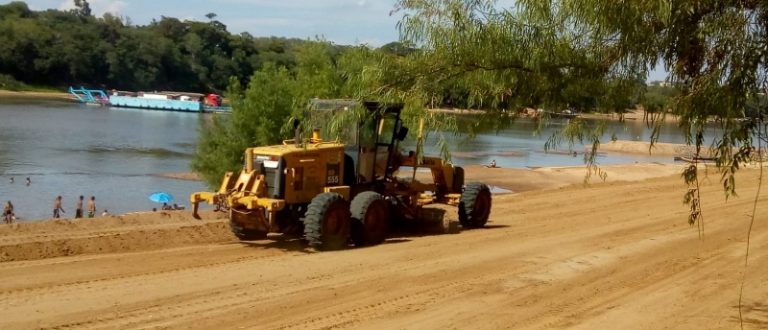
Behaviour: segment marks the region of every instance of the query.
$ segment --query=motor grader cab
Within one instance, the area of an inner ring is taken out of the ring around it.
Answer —
[[[190,198],[195,216],[200,202],[216,205],[219,210],[229,212],[231,230],[241,240],[263,239],[270,232],[301,236],[311,245],[321,249],[337,249],[346,247],[351,243],[358,245],[378,244],[385,239],[392,219],[419,219],[423,206],[435,203],[458,206],[459,220],[465,228],[484,227],[490,213],[491,195],[487,185],[476,183],[464,185],[463,170],[434,157],[417,158],[414,152],[404,154],[399,151],[399,145],[409,134],[400,117],[402,106],[367,102],[345,105],[344,109],[354,106],[362,106],[364,115],[353,128],[350,141],[346,143],[324,140],[317,129],[312,131],[312,137],[305,141],[299,138],[298,124],[296,138],[278,145],[247,148],[244,154],[244,167],[238,174],[226,173],[218,192],[198,192],[191,194]],[[432,177],[431,182],[421,182],[415,175],[420,168],[428,169]],[[409,177],[404,177],[399,173],[410,173]]]

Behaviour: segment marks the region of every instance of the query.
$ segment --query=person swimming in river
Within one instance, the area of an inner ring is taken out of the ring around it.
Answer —
[[[489,164],[483,165],[487,168],[498,168],[497,164],[496,163],[495,159],[493,159]]]

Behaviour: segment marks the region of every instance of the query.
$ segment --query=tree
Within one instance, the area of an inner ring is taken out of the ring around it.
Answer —
[[[62,87],[70,85],[99,85],[117,88],[163,90],[184,90],[194,92],[218,92],[226,90],[231,76],[236,76],[242,85],[247,85],[250,76],[266,62],[273,62],[292,71],[296,64],[296,55],[293,51],[296,46],[311,41],[271,37],[254,37],[246,34],[231,35],[224,24],[213,19],[207,22],[185,21],[170,17],[162,17],[145,26],[132,26],[128,19],[105,13],[100,19],[92,16],[90,2],[79,0],[73,10],[57,10],[31,11],[24,2],[14,2],[0,5],[0,42],[7,47],[0,48],[0,74],[5,74],[22,83]],[[339,53],[330,52],[331,57],[337,57]],[[333,51],[341,48],[329,46]]]
[[[648,69],[659,63],[670,70],[669,80],[680,89],[680,94],[672,100],[671,106],[681,117],[680,124],[688,141],[700,152],[704,147],[704,124],[714,117],[723,131],[713,145],[727,195],[735,194],[735,179],[733,174],[751,154],[756,125],[740,123],[746,104],[768,88],[768,52],[768,3],[757,1],[719,1],[715,2],[638,0],[629,5],[611,0],[518,1],[514,8],[498,8],[493,1],[461,0],[400,0],[397,8],[405,14],[399,25],[404,43],[416,46],[421,50],[390,84],[393,89],[429,90],[434,82],[455,79],[484,81],[470,91],[470,100],[483,101],[494,107],[504,98],[515,98],[518,104],[548,104],[562,106],[565,101],[561,91],[577,90],[588,84],[598,84],[595,103],[601,111],[622,111],[643,87],[637,84],[638,78],[647,77]],[[686,183],[695,184],[697,177],[694,165],[686,173]],[[693,206],[698,204],[697,189],[687,199]],[[692,211],[690,221],[695,224],[698,212]]]
[[[301,117],[308,106],[309,99],[317,97],[324,98],[338,98],[344,80],[332,56],[332,45],[324,41],[309,41],[296,48],[296,65],[291,68],[272,62],[267,62],[250,77],[247,88],[242,88],[239,80],[234,77],[230,80],[230,86],[227,96],[232,104],[233,112],[228,118],[219,119],[203,125],[197,151],[192,162],[192,169],[201,174],[210,186],[215,187],[219,184],[224,172],[238,170],[243,162],[243,152],[248,147],[276,144],[293,133],[285,130],[290,117]]]

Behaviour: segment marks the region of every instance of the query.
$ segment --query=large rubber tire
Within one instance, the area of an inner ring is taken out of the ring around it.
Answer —
[[[487,185],[480,183],[468,183],[465,187],[460,200],[459,207],[459,221],[464,228],[480,228],[484,227],[488,220],[490,214],[492,202],[490,189]]]
[[[237,223],[233,221],[229,221],[231,232],[239,239],[242,240],[259,240],[267,238],[267,232],[251,229],[247,229],[241,226]]]
[[[350,207],[352,219],[352,239],[356,246],[361,246],[379,244],[385,240],[389,230],[389,206],[387,202],[381,194],[369,191],[359,193],[353,200]]]
[[[314,197],[310,203],[304,217],[304,236],[310,246],[322,250],[335,250],[345,248],[348,244],[351,218],[350,217],[349,204],[339,193],[321,193]]]

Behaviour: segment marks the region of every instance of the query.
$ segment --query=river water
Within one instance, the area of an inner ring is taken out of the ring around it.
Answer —
[[[45,102],[14,101],[0,99],[0,201],[12,200],[20,220],[49,218],[52,213],[54,198],[59,195],[63,196],[64,217],[73,217],[77,195],[95,196],[99,214],[105,209],[114,214],[145,210],[160,206],[148,200],[148,195],[157,191],[172,193],[178,203],[188,205],[188,197],[191,192],[208,189],[200,182],[165,178],[155,175],[162,173],[189,172],[189,162],[194,151],[200,124],[210,115],[117,108],[105,108],[53,101]],[[510,127],[499,131],[483,130],[473,139],[449,136],[454,154],[452,161],[458,165],[487,163],[494,158],[503,167],[582,166],[584,146],[573,146],[578,155],[574,157],[566,144],[560,148],[569,152],[544,152],[544,143],[551,133],[564,125],[566,120],[552,120],[548,126],[535,135],[536,122],[520,119]],[[649,132],[642,122],[628,122],[624,124],[611,123],[604,142],[614,133],[619,139],[648,141]],[[673,162],[670,156],[659,157],[643,155],[602,155],[597,159],[602,164],[645,162]],[[680,143],[682,139],[673,124],[663,130],[660,142]],[[433,139],[427,144],[427,151],[433,153],[437,151]],[[27,177],[31,179],[31,185],[24,184]]]
[[[583,166],[585,151],[591,150],[591,141],[585,141],[586,145],[578,143],[570,146],[564,139],[555,149],[545,150],[545,143],[554,133],[563,129],[568,123],[569,119],[549,119],[542,128],[533,119],[520,118],[508,127],[498,130],[492,129],[489,124],[479,126],[477,135],[470,139],[465,135],[460,136],[444,135],[452,146],[452,162],[458,164],[488,164],[494,159],[499,167],[532,168],[550,166]],[[619,140],[650,142],[651,131],[643,120],[627,120],[623,122],[606,120],[601,143],[607,143],[614,137]],[[598,151],[596,161],[601,165],[616,164],[625,164],[638,162],[673,163],[673,157],[644,154],[608,154]],[[676,125],[672,123],[666,123],[660,129],[659,142],[676,143],[685,143],[685,139]],[[429,143],[425,143],[425,151],[433,154],[438,153],[436,134],[431,134]],[[468,126],[472,120],[465,118],[459,121],[459,128]],[[597,121],[591,123],[596,125]]]
[[[110,213],[122,213],[159,207],[148,199],[148,195],[156,191],[170,192],[180,204],[187,204],[189,193],[206,188],[201,182],[170,179],[152,175],[159,173],[188,172],[190,159],[194,150],[199,122],[203,117],[197,114],[96,107],[60,102],[51,102],[30,104],[5,100],[0,105],[0,202],[13,201],[17,216],[22,219],[38,219],[51,217],[55,197],[61,194],[66,217],[73,217],[77,195],[95,196],[98,212],[108,209]],[[27,177],[31,179],[31,185],[24,184]]]

